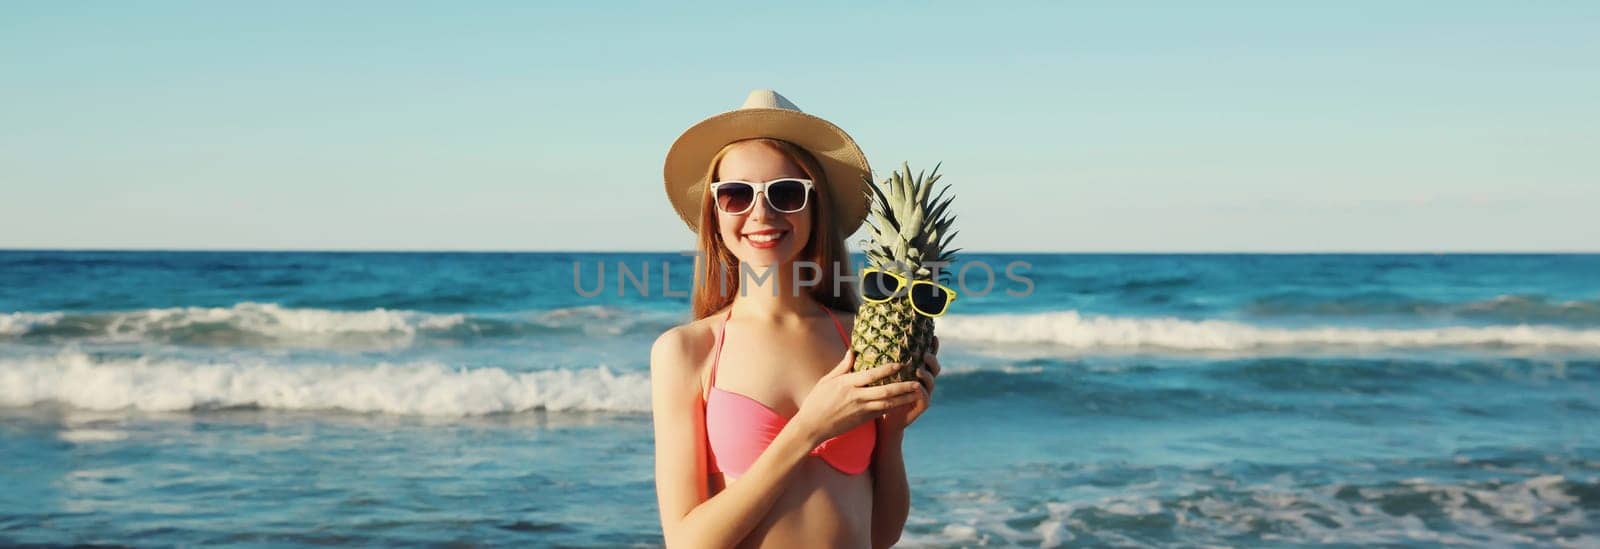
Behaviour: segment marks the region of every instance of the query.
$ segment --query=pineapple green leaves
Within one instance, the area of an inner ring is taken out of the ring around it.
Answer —
[[[901,169],[896,171],[881,185],[869,184],[871,208],[868,223],[869,238],[860,242],[869,264],[873,267],[904,273],[915,278],[929,278],[932,274],[929,263],[938,262],[947,265],[959,249],[948,249],[949,244],[957,231],[950,230],[956,217],[947,210],[955,196],[946,196],[949,186],[945,184],[936,194],[931,191],[940,178],[937,164],[931,173],[919,172],[914,175],[908,164],[903,164]],[[940,278],[948,280],[949,272],[942,269]]]

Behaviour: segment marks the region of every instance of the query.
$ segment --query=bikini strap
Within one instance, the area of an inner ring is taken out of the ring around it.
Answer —
[[[827,306],[823,305],[822,308],[828,315],[835,325],[840,335],[842,340],[847,348],[850,346],[850,339],[843,326]]]
[[[708,399],[710,390],[714,386],[716,375],[717,367],[720,360],[720,353],[725,335],[727,323],[731,315],[732,308],[730,303],[728,311],[721,323],[714,351],[713,360],[706,388],[703,399]]]

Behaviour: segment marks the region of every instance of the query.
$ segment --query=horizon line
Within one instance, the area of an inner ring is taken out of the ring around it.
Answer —
[[[135,253],[284,253],[457,254],[683,254],[694,251],[689,249],[665,250],[639,249],[467,249],[329,248],[98,248],[0,247],[0,253],[21,252]],[[1363,250],[1356,249],[1334,250],[1049,250],[963,250],[964,254],[997,255],[1275,255],[1600,255],[1600,250]],[[862,250],[850,249],[851,255],[862,254]]]

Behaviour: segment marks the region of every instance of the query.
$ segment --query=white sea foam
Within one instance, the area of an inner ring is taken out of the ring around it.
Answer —
[[[603,306],[583,306],[476,316],[378,308],[353,311],[286,307],[271,303],[242,302],[229,307],[185,307],[102,312],[19,312],[0,314],[0,337],[39,337],[97,342],[172,342],[189,344],[276,345],[319,347],[404,347],[417,341],[419,337],[440,338],[512,337],[557,333],[579,333],[594,336],[616,336],[640,329],[664,329],[679,320],[665,313]]]
[[[1580,502],[1575,490],[1592,490],[1596,481],[1548,474],[1503,481],[1451,483],[1421,479],[1373,485],[1332,484],[1302,487],[1281,480],[1237,486],[1212,479],[1174,494],[1159,495],[1136,490],[1115,490],[1102,497],[1018,502],[1012,497],[975,498],[954,492],[934,496],[938,503],[911,524],[920,533],[908,532],[901,545],[912,547],[940,547],[956,545],[995,545],[1056,547],[1073,544],[1128,546],[1148,546],[1155,540],[1176,536],[1182,543],[1153,543],[1157,546],[1228,546],[1256,536],[1261,543],[1285,545],[1340,543],[1360,545],[1422,544],[1433,545],[1502,546],[1525,545],[1590,546],[1596,539],[1583,528],[1594,517]],[[1449,525],[1441,529],[1417,517],[1433,515],[1444,517]],[[1398,513],[1391,507],[1415,507]]]
[[[26,312],[0,314],[0,335],[20,335],[28,332],[37,326],[48,326],[53,325],[60,321],[64,314],[59,312],[40,313]]]
[[[662,330],[681,320],[681,317],[662,312],[629,309],[611,306],[597,305],[588,305],[545,310],[525,315],[526,321],[542,327],[558,329],[577,329],[588,335],[601,336],[614,336],[623,334],[641,325],[659,326]]]
[[[1326,346],[1394,348],[1473,347],[1600,349],[1600,329],[1575,329],[1546,326],[1503,326],[1390,329],[1351,327],[1287,328],[1265,327],[1227,321],[1145,317],[1085,316],[1073,311],[1026,314],[950,315],[937,320],[937,330],[942,338],[987,343],[1049,344],[1079,349],[1159,349],[1205,351],[1237,351],[1276,347],[1309,347]]]
[[[68,429],[58,432],[58,438],[63,441],[81,444],[85,443],[106,442],[115,442],[124,440],[128,438],[128,434],[124,431],[100,429]]]
[[[381,335],[409,337],[420,331],[449,329],[461,324],[465,317],[459,314],[434,314],[401,310],[375,309],[360,311],[345,311],[304,308],[287,308],[271,303],[242,302],[229,307],[195,307],[163,308],[116,312],[76,313],[50,312],[46,313],[20,312],[0,315],[0,335],[23,335],[41,328],[56,326],[66,320],[87,328],[95,335],[120,340],[137,340],[153,334],[169,334],[195,327],[213,327],[230,328],[237,332],[278,339],[309,339],[355,335]]]
[[[246,302],[225,308],[210,308],[192,307],[143,310],[114,315],[107,329],[108,334],[136,337],[152,332],[165,331],[201,324],[212,324],[233,326],[243,331],[281,338],[302,338],[310,336],[335,336],[347,334],[389,334],[409,336],[423,329],[446,329],[460,324],[465,317],[459,314],[439,315],[381,308],[362,311],[344,311],[282,307],[276,304]]]
[[[578,370],[510,372],[498,368],[454,369],[434,363],[354,365],[210,364],[171,360],[133,359],[98,360],[80,352],[65,351],[53,356],[0,360],[0,406],[24,406],[52,402],[90,410],[180,411],[213,408],[246,407],[292,410],[335,410],[433,416],[460,416],[521,412],[529,410],[643,412],[649,411],[649,379],[643,373],[617,373],[604,366]]]

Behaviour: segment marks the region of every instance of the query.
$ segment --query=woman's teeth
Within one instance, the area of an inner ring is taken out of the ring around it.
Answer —
[[[747,235],[747,238],[754,242],[766,243],[775,241],[782,237],[785,233],[781,232],[773,233],[753,234]]]

